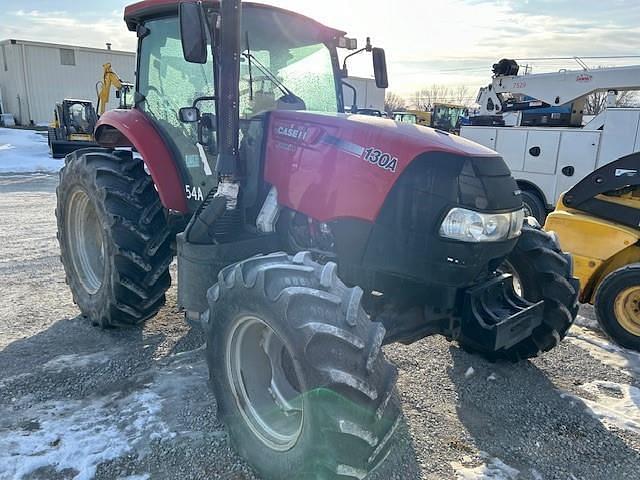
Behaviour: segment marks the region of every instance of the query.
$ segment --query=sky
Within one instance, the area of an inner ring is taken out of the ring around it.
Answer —
[[[491,65],[501,58],[523,59],[545,57],[640,55],[640,0],[389,0],[384,2],[377,0],[269,0],[263,2],[290,9],[310,16],[330,26],[342,29],[363,43],[365,37],[370,36],[374,45],[386,48],[391,90],[407,97],[420,88],[435,84],[454,86],[465,85],[473,92],[491,81]],[[0,0],[0,39],[12,38],[99,47],[110,41],[114,49],[135,50],[136,42],[135,35],[127,30],[122,19],[123,7],[130,2],[121,0],[80,1],[76,0]],[[574,61],[562,60],[537,61],[521,60],[521,64],[531,65],[534,72],[553,71],[562,68],[578,68]],[[350,64],[350,74],[371,76],[370,58],[362,57]],[[619,60],[590,59],[586,61],[592,67],[640,63],[640,58]]]

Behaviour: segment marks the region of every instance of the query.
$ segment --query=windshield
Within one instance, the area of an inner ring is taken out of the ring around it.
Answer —
[[[331,51],[325,44],[326,33],[313,28],[302,28],[308,25],[289,13],[261,8],[244,7],[243,16],[243,47],[241,67],[240,98],[240,118],[248,118],[263,111],[281,108],[282,100],[292,101],[291,96],[298,97],[299,102],[294,108],[325,112],[338,112],[338,102]]]

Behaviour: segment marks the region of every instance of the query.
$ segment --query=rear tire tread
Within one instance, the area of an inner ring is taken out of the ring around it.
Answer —
[[[65,158],[65,165],[60,172],[60,183],[57,189],[58,202],[56,212],[62,261],[65,267],[66,279],[84,315],[104,327],[137,325],[155,315],[164,303],[166,291],[170,285],[169,266],[172,262],[174,253],[171,247],[171,236],[158,195],[151,179],[144,170],[143,162],[127,151],[116,151],[98,148],[89,148],[74,152]],[[110,276],[103,281],[99,300],[89,296],[83,289],[74,271],[65,239],[65,201],[71,190],[78,187],[86,191],[93,201],[104,228],[104,239],[112,256],[108,257]],[[126,218],[119,212],[125,210]]]

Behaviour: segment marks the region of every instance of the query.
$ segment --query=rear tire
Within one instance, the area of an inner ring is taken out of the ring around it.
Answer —
[[[530,302],[544,301],[543,323],[534,330],[531,336],[510,348],[494,352],[478,352],[491,360],[501,360],[518,361],[535,357],[556,347],[565,336],[576,318],[579,307],[578,301],[579,289],[578,280],[574,277],[571,256],[563,252],[554,236],[544,231],[540,227],[529,225],[526,221],[521,236],[512,252],[506,259],[514,277],[514,284],[519,283],[521,290],[520,294]]]
[[[611,339],[623,347],[640,351],[640,264],[632,264],[616,270],[610,274],[602,281],[597,290],[595,300],[596,315],[600,326]]]
[[[164,211],[151,178],[145,173],[142,160],[133,158],[131,152],[102,149],[86,149],[77,151],[67,156],[60,174],[56,212],[61,258],[66,274],[66,280],[72,292],[74,300],[83,314],[95,324],[105,327],[136,325],[155,315],[165,302],[165,293],[171,282],[169,267],[173,257],[170,234]]]
[[[318,265],[305,252],[292,257],[284,253],[252,258],[221,270],[217,284],[208,291],[209,310],[206,314],[207,357],[212,385],[218,404],[219,418],[226,424],[234,447],[266,480],[292,479],[362,479],[385,460],[393,444],[394,434],[400,422],[400,411],[393,394],[397,370],[384,359],[381,348],[386,329],[380,324],[371,322],[360,305],[362,290],[345,286],[337,277],[335,264]]]

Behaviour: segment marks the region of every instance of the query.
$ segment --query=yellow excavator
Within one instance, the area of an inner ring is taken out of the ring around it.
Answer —
[[[122,81],[118,75],[114,72],[110,63],[103,64],[103,79],[96,84],[97,102],[96,110],[100,116],[105,112],[110,98],[111,88],[115,89],[116,93],[116,97],[120,100],[119,108],[124,109],[132,108],[132,100],[133,84]]]
[[[580,302],[594,305],[598,322],[605,333],[623,347],[640,350],[640,152],[619,159],[591,173],[559,199],[556,210],[548,216],[544,229],[556,233],[563,250],[573,254],[575,274],[581,282]]]
[[[56,104],[54,111],[54,119],[48,129],[48,143],[52,158],[63,158],[68,154],[78,149],[96,146],[93,135],[98,117],[105,112],[109,101],[112,87],[116,92],[116,96],[120,101],[119,108],[131,108],[132,104],[131,100],[133,89],[133,84],[123,82],[118,75],[114,72],[110,63],[105,63],[103,67],[103,79],[96,84],[97,104],[96,109],[90,100],[65,99],[61,102]]]

